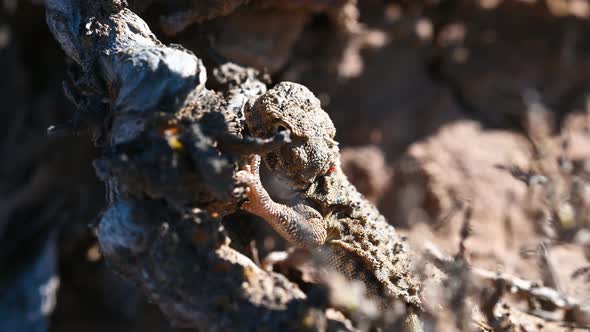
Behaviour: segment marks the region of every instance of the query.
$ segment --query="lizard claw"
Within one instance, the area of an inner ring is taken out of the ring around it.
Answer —
[[[242,203],[241,208],[243,210],[247,212],[253,213],[255,209],[253,207],[251,202],[250,201],[246,201]]]
[[[246,195],[249,200],[241,204],[241,209],[254,214],[258,210],[261,203],[261,196],[268,195],[262,186],[259,175],[260,156],[255,155],[250,164],[243,167],[243,169],[236,172],[236,180],[243,182],[247,185],[247,190]]]

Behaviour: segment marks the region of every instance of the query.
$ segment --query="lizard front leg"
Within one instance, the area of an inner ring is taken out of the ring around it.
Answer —
[[[247,194],[248,200],[241,208],[264,219],[285,239],[295,245],[306,248],[313,248],[324,244],[327,236],[325,221],[319,212],[310,207],[303,204],[299,204],[292,207],[274,202],[268,193],[261,184],[259,172],[260,162],[260,156],[254,155],[252,163],[236,173],[236,177],[248,185],[249,191]]]

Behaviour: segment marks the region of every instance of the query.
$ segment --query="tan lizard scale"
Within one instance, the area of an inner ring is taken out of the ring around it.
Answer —
[[[297,245],[308,248],[312,248],[324,244],[327,234],[324,220],[319,213],[311,208],[301,204],[290,207],[274,202],[263,187],[259,179],[260,156],[254,156],[252,164],[248,166],[246,172],[242,171],[239,174],[243,180],[247,183],[250,188],[250,192],[248,193],[249,201],[243,204],[242,208],[251,213],[259,216],[268,221],[275,230],[284,238],[290,242]]]
[[[278,131],[286,130],[290,132],[293,143],[285,144],[262,156],[255,156],[251,165],[238,172],[238,178],[247,184],[250,190],[243,209],[263,218],[283,237],[295,245],[311,249],[324,257],[329,266],[349,279],[359,281],[364,285],[367,294],[386,306],[396,299],[400,299],[417,308],[421,307],[419,283],[412,273],[412,262],[409,251],[405,242],[372,204],[364,198],[348,180],[340,167],[340,156],[337,143],[334,139],[335,128],[328,114],[321,108],[319,100],[304,86],[289,82],[282,82],[259,98],[246,114],[247,126],[253,136],[263,138],[273,137]],[[265,163],[274,178],[279,179],[273,186],[267,186],[271,193],[262,185],[259,174],[260,158]]]

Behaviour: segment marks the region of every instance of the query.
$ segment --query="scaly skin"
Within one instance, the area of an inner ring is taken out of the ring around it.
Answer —
[[[413,307],[421,308],[419,283],[411,273],[411,259],[406,244],[373,205],[362,196],[348,180],[340,168],[340,156],[337,144],[334,140],[335,128],[329,116],[322,110],[318,99],[305,87],[295,83],[283,82],[260,97],[246,115],[247,127],[255,137],[266,138],[274,136],[280,131],[288,130],[293,141],[261,156],[254,156],[251,164],[237,173],[237,178],[249,185],[248,201],[243,204],[243,209],[264,219],[284,238],[295,245],[313,250],[317,253],[322,254],[329,266],[351,280],[360,281],[365,287],[366,294],[388,307],[395,299],[401,299]],[[270,187],[271,195],[260,181],[259,167],[261,158],[276,180]]]
[[[243,181],[247,183],[250,189],[247,194],[249,200],[242,205],[242,209],[259,216],[268,221],[275,230],[284,238],[290,242],[297,245],[308,248],[313,248],[324,244],[327,236],[325,222],[321,215],[316,211],[302,204],[291,207],[274,202],[268,193],[261,184],[259,174],[260,160],[260,156],[255,155],[251,164],[247,166],[245,170],[239,171],[238,175]]]

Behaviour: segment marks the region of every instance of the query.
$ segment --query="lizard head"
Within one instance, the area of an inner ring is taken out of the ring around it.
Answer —
[[[252,108],[246,114],[246,122],[251,132],[255,137],[266,138],[275,137],[280,131],[289,131],[292,142],[284,144],[263,156],[265,163],[271,170],[276,171],[287,177],[291,184],[303,188],[315,181],[318,176],[326,174],[334,170],[338,166],[340,158],[337,142],[334,140],[335,128],[329,116],[321,107],[320,102],[309,89],[302,85],[290,82],[282,82],[257,99]]]

